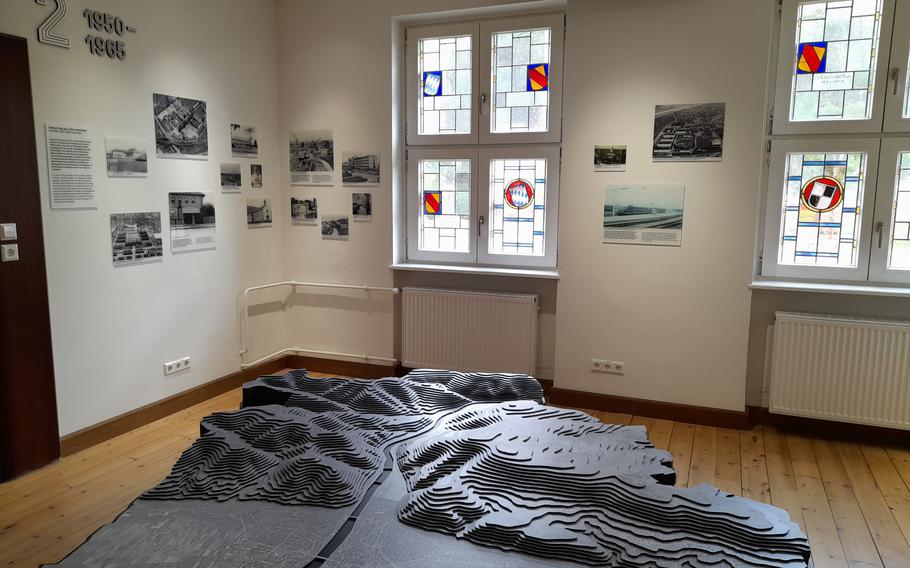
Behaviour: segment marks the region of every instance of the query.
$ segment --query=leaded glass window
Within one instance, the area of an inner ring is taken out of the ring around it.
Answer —
[[[437,252],[454,252],[465,253],[470,252],[471,231],[470,224],[472,191],[471,186],[471,167],[470,160],[463,159],[443,160],[420,160],[418,168],[418,195],[413,197],[419,200],[419,250]]]
[[[797,8],[795,63],[791,92],[791,121],[798,122],[870,119],[872,115],[876,67],[880,50],[880,35],[883,0],[837,0],[817,2],[801,2]]]
[[[491,84],[492,88],[491,107],[491,132],[498,133],[533,132],[548,132],[549,108],[549,89],[551,42],[551,29],[543,29],[499,32],[492,34]]]
[[[418,94],[418,133],[424,135],[467,134],[471,132],[472,76],[472,48],[470,35],[420,39],[418,47],[418,83],[420,92]]]
[[[786,180],[783,187],[783,208],[781,219],[778,263],[784,265],[807,265],[852,268],[857,266],[858,260],[861,214],[868,156],[864,153],[796,153],[786,155]]]
[[[895,184],[892,208],[891,231],[891,240],[888,253],[887,268],[894,270],[910,270],[910,152],[903,152],[899,154],[898,169]]]
[[[546,235],[547,159],[492,159],[490,163],[490,224],[489,253],[503,255],[543,256],[545,252]]]

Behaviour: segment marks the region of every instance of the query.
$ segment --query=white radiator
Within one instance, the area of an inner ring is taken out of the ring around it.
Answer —
[[[776,312],[771,379],[770,411],[775,413],[910,430],[910,322],[784,312]]]
[[[536,372],[537,350],[538,295],[414,288],[404,287],[402,291],[402,364],[408,367],[418,368],[423,367],[469,371],[525,373],[533,376]]]

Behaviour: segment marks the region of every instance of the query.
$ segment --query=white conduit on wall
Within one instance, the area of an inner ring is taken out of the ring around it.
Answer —
[[[337,357],[358,359],[367,362],[373,361],[394,364],[398,363],[398,359],[364,354],[359,354],[314,350],[297,347],[290,347],[280,350],[251,362],[243,363],[244,357],[248,351],[248,296],[250,292],[260,290],[284,286],[320,288],[360,290],[367,293],[375,291],[386,292],[396,295],[400,293],[400,288],[361,286],[345,284],[316,283],[292,281],[284,281],[246,288],[243,292],[242,299],[241,330],[241,347],[240,352],[241,368],[246,369],[287,354],[300,354],[324,357]]]

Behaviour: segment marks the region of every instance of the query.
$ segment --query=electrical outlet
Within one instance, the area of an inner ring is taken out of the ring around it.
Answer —
[[[625,363],[626,362],[592,358],[591,361],[591,366],[590,370],[594,372],[614,374],[620,375],[624,374],[625,367]]]
[[[190,358],[189,356],[174,361],[163,364],[163,371],[165,376],[168,376],[188,370],[190,367]]]

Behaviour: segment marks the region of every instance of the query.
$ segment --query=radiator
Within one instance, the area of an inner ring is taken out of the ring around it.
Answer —
[[[776,312],[775,317],[771,378],[770,411],[774,413],[910,430],[910,322],[815,314]]]
[[[538,295],[415,288],[405,287],[402,291],[402,364],[415,368],[425,367],[466,371],[509,372],[534,375],[536,371],[537,349]]]

